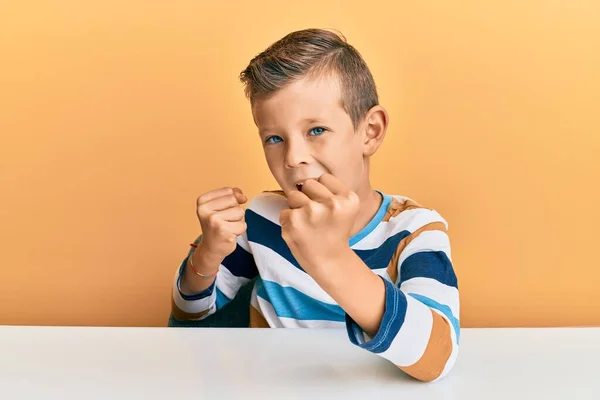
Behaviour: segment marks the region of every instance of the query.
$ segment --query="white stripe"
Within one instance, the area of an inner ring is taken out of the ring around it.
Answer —
[[[387,271],[387,268],[379,268],[381,269],[376,269],[370,270],[375,274],[380,276],[386,280],[392,283],[395,283],[391,281],[391,277],[389,275]]]
[[[250,281],[248,278],[234,276],[225,266],[221,264],[217,276],[216,280],[216,284],[220,291],[226,296],[230,299],[234,298],[241,286],[242,286]]]
[[[387,239],[400,232],[404,231],[413,232],[428,224],[436,222],[441,222],[447,227],[446,222],[437,211],[422,208],[415,209],[404,211],[389,221],[380,223],[373,232],[354,246],[353,249],[360,250],[368,250],[380,247]]]
[[[258,298],[257,293],[257,288],[256,281],[253,285],[253,288],[251,294],[250,301],[251,307],[252,305],[255,309],[260,310],[260,306],[259,306],[257,298]]]
[[[417,277],[404,282],[400,285],[400,290],[406,294],[413,293],[425,296],[430,298],[441,304],[446,305],[450,308],[454,316],[459,320],[459,294],[458,289],[444,284],[434,279],[421,277]]]
[[[402,212],[395,217],[390,219],[389,223],[394,223],[400,225],[405,230],[412,232],[430,223],[439,222],[443,223],[447,227],[447,223],[437,211],[424,208],[417,208],[415,209],[407,210]]]
[[[385,352],[381,353],[382,356],[400,367],[408,366],[412,365],[422,357],[429,341],[433,324],[433,318],[430,309],[426,306],[409,296],[406,296],[407,302],[406,316],[403,324],[390,346]]]
[[[297,268],[283,257],[273,250],[263,245],[253,242],[251,243],[259,257],[256,258],[257,268],[262,279],[275,282],[282,286],[290,286],[315,299],[330,304],[337,304],[330,295],[321,288],[311,276]]]
[[[247,237],[247,232],[244,232],[242,235],[238,235],[236,239],[237,244],[246,251],[252,254],[251,249],[250,249]]]
[[[387,222],[380,222],[377,226],[372,232],[353,246],[352,245],[352,249],[357,250],[370,250],[375,249],[379,247],[390,237],[397,233],[402,231],[401,226]]]
[[[272,193],[262,193],[251,201],[251,203],[248,208],[259,215],[276,224],[276,225],[280,225],[279,221],[279,217],[281,210],[289,208],[286,198],[280,195]]]
[[[288,286],[296,289],[314,299],[329,304],[338,305],[336,301],[325,291],[321,288],[311,276],[297,268],[292,264],[273,250],[263,245],[253,242],[251,246],[255,247],[256,253],[260,255],[256,260],[257,268],[262,279],[277,283],[282,286]],[[391,279],[387,272],[387,268],[379,268],[371,271],[391,282]]]
[[[407,210],[390,219],[390,223],[393,222],[397,223],[403,226],[412,233],[421,227],[433,222],[442,222],[448,230],[448,224],[444,218],[435,210],[427,208],[414,208],[411,210]]]
[[[450,242],[447,234],[444,232],[435,230],[437,231],[424,231],[411,241],[404,249],[400,255],[398,262],[398,265],[400,269],[399,279],[402,272],[401,267],[403,262],[410,256],[419,252],[426,251],[443,251],[447,256],[449,260],[452,260],[451,255]]]
[[[321,288],[311,276],[297,268],[283,257],[273,250],[261,244],[252,241],[251,244],[258,256],[255,260],[259,274],[263,280],[275,282],[282,286],[290,286],[315,299],[325,303],[337,305],[337,302],[325,291]],[[379,268],[371,271],[391,282],[391,279],[387,272],[387,268]]]
[[[279,318],[285,328],[311,328],[315,329],[334,328],[339,328],[337,329],[345,328],[345,322],[339,321],[315,320],[297,320],[292,318],[280,317]]]

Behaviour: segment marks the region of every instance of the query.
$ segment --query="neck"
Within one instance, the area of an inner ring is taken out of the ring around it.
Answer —
[[[380,207],[383,199],[380,193],[375,190],[368,183],[365,188],[356,192],[358,194],[360,201],[360,210],[356,218],[352,229],[351,236],[355,235],[363,229],[372,219],[376,214]]]

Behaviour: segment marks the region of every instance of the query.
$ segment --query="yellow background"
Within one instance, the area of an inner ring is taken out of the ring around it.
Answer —
[[[309,26],[341,30],[369,63],[392,121],[387,138],[373,162],[373,184],[388,193],[407,195],[440,211],[450,223],[454,262],[460,281],[462,326],[600,325],[600,266],[598,248],[600,189],[600,2],[594,1],[378,1],[233,2],[175,1],[6,1],[0,4],[0,324],[115,325],[165,325],[169,311],[169,293],[174,272],[200,228],[195,216],[195,199],[202,192],[225,185],[238,185],[251,196],[276,186],[267,169],[238,76],[251,57],[288,32]]]

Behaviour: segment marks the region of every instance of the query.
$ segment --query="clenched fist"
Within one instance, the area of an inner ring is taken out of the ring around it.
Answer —
[[[239,188],[224,187],[224,188],[213,190],[201,195],[197,200],[197,214],[202,230],[202,239],[198,247],[197,251],[202,252],[205,258],[220,262],[235,250],[236,246],[236,238],[245,232],[247,227],[244,218],[245,211],[240,205],[246,203],[247,198]]]
[[[317,179],[308,179],[299,190],[295,190],[289,193],[288,197],[289,209],[282,210],[280,214],[280,221],[282,232],[282,237],[299,263],[310,273],[313,264],[317,264],[324,259],[332,258],[349,248],[349,240],[354,222],[359,211],[360,203],[358,196],[344,185],[339,179],[330,174],[325,174]]]

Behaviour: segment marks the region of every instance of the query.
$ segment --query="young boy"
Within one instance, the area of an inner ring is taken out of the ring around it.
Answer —
[[[241,75],[269,168],[282,190],[278,192],[266,192],[254,199],[245,212],[241,206],[247,199],[239,188],[221,188],[201,195],[197,201],[197,213],[203,233],[177,271],[173,289],[173,314],[179,319],[201,319],[217,311],[233,298],[241,286],[256,278],[250,304],[250,327],[299,327],[306,328],[345,327],[352,343],[388,359],[409,375],[424,381],[433,381],[445,375],[456,361],[460,331],[457,277],[453,270],[446,222],[438,213],[402,196],[391,196],[372,189],[369,178],[369,158],[377,151],[386,134],[388,114],[379,104],[374,80],[360,54],[341,37],[329,31],[310,29],[289,34],[255,57]]]

